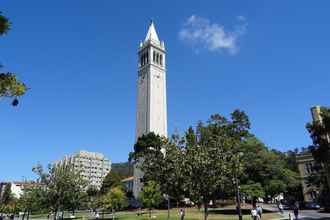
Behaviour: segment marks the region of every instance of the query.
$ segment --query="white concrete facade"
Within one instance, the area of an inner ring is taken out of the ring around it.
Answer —
[[[138,54],[139,58],[137,88],[137,104],[136,127],[136,140],[141,136],[150,132],[153,132],[158,135],[167,137],[167,114],[166,91],[166,54],[164,42],[160,42],[153,22],[151,22],[145,40],[140,45]],[[133,193],[136,198],[141,190],[142,185],[140,180],[143,176],[143,173],[135,165],[134,170],[134,178]]]
[[[87,180],[90,186],[94,186],[100,189],[102,185],[104,177],[111,171],[111,161],[105,157],[102,153],[83,151],[83,150],[73,155],[67,156],[65,156],[63,160],[57,162],[54,164],[69,164],[73,166],[75,170],[75,171],[79,172],[84,179]]]

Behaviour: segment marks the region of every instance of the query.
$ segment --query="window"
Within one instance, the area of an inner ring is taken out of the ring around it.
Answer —
[[[156,63],[159,64],[159,54],[157,52],[156,59]]]
[[[164,56],[160,55],[160,65],[163,66],[163,57]]]
[[[156,60],[156,54],[154,50],[153,52],[153,60],[154,64]]]

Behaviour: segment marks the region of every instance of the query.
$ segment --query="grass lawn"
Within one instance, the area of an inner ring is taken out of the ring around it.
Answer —
[[[149,219],[149,215],[147,213],[139,216],[136,215],[136,212],[121,212],[117,214],[117,219],[120,220],[147,220]],[[237,220],[239,216],[233,214],[221,213],[221,211],[217,211],[216,213],[212,213],[212,211],[209,215],[209,219],[212,220]],[[202,220],[204,216],[203,217],[203,212],[193,208],[191,209],[186,209],[186,213],[185,220]],[[167,210],[155,210],[151,215],[156,217],[153,219],[160,220],[166,220],[167,218]],[[267,220],[274,219],[282,217],[276,213],[265,213],[262,217],[263,220]],[[178,220],[179,218],[178,210],[176,209],[172,209],[171,212],[171,220]],[[245,220],[251,220],[251,218],[249,214],[245,214],[243,218]]]
[[[218,209],[214,210],[210,210],[209,217],[210,220],[238,220],[238,216],[235,214],[233,214],[234,210],[229,210]],[[129,211],[121,212],[116,213],[116,220],[149,220],[149,215],[147,211],[148,210],[144,210],[142,215],[137,215],[138,212]],[[186,212],[185,220],[203,220],[203,212],[195,208],[190,208],[185,210]],[[158,220],[167,220],[167,210],[154,210],[152,213],[153,219]],[[269,220],[278,218],[282,217],[276,213],[264,213],[262,217],[263,220]],[[94,217],[89,213],[84,213],[78,212],[75,217],[80,217],[80,220],[92,219]],[[171,209],[171,220],[179,220],[178,209]],[[252,220],[249,214],[249,210],[245,210],[243,218],[245,220]],[[31,219],[45,219],[46,215],[33,215]],[[108,220],[113,216],[107,214],[103,217]],[[70,217],[66,212],[65,217]],[[100,215],[100,220],[102,220],[102,215]]]

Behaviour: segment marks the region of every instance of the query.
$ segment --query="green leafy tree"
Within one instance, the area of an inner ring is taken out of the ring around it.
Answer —
[[[268,149],[263,143],[254,136],[250,134],[243,142],[240,147],[240,149],[243,154],[242,160],[243,168],[239,178],[242,185],[248,185],[251,183],[260,183],[267,196],[274,196],[286,192],[287,196],[292,196],[298,200],[301,196],[301,185],[294,153],[290,153],[286,154],[278,151]],[[277,180],[281,182],[281,187],[270,187],[269,183],[274,180]]]
[[[5,34],[9,31],[10,27],[10,23],[8,19],[8,17],[7,19],[4,15],[3,17],[1,10],[0,13],[0,35],[4,35]]]
[[[163,198],[161,192],[160,187],[156,182],[152,181],[148,181],[143,187],[142,191],[140,193],[139,198],[145,207],[147,207],[149,211],[149,219],[151,219],[151,215],[152,209],[157,207],[163,200]]]
[[[111,188],[103,197],[103,205],[105,209],[111,210],[112,214],[112,218],[115,219],[115,212],[128,206],[128,201],[124,191],[123,191],[121,187],[117,186],[118,187]]]
[[[121,181],[123,178],[123,176],[118,173],[111,171],[106,175],[106,176],[103,181],[100,191],[101,194],[105,194],[106,193],[110,190],[115,187],[121,186],[122,185]]]
[[[204,207],[204,219],[208,219],[208,205],[210,201],[218,196],[219,192],[233,191],[233,183],[237,184],[237,177],[241,170],[241,165],[238,156],[240,152],[240,145],[247,135],[250,124],[245,113],[238,110],[235,110],[231,115],[231,121],[218,114],[212,115],[205,125],[201,122],[197,125],[196,130],[189,128],[185,136],[186,143],[185,150],[185,165],[186,175],[188,179],[187,183],[189,192],[189,198],[193,199],[196,203],[201,202]]]
[[[11,213],[15,212],[16,206],[16,199],[13,194],[11,190],[11,183],[7,183],[4,188],[4,190],[0,199],[0,212]]]
[[[1,197],[1,204],[4,205],[9,205],[14,199],[14,197],[11,190],[11,183],[7,183],[4,188],[4,191]]]
[[[9,98],[21,96],[22,95],[26,92],[27,88],[25,84],[19,81],[14,73],[6,72],[8,73],[1,73],[0,71],[0,99],[3,97],[9,97]],[[0,36],[6,34],[10,29],[11,24],[10,23],[8,19],[0,13]],[[12,103],[14,107],[18,104],[18,100],[17,101],[16,97]],[[0,69],[2,67],[1,63],[0,65]]]
[[[23,220],[24,220],[26,216],[26,219],[29,220],[29,219],[31,212],[36,211],[41,211],[45,208],[46,208],[47,197],[45,189],[43,186],[36,186],[29,188],[25,189],[23,195],[19,198],[18,203],[18,209],[24,213],[22,219]]]
[[[241,193],[244,195],[252,198],[256,197],[257,198],[263,198],[265,197],[265,193],[264,189],[260,183],[254,183],[250,182],[249,184],[242,185],[241,188]]]
[[[80,173],[75,171],[73,166],[70,164],[56,164],[58,165],[49,166],[48,172],[44,172],[42,166],[38,165],[32,169],[34,172],[39,175],[39,180],[44,186],[46,190],[46,204],[49,209],[54,212],[54,219],[56,218],[58,211],[67,209],[72,211],[74,215],[74,211],[85,201],[86,194],[85,190],[87,185],[86,181],[81,177]]]
[[[322,166],[322,169],[320,169],[320,186],[321,190],[320,199],[323,204],[327,210],[330,210],[330,108],[321,108],[321,120],[317,120],[307,124],[306,126],[308,130],[313,141],[313,145],[309,148],[311,151],[314,158],[316,162]]]
[[[139,137],[135,146],[136,151],[131,156],[135,161],[140,169],[144,172],[143,182],[153,181],[159,185],[162,194],[165,195],[168,201],[168,220],[170,217],[170,201],[173,200],[178,202],[183,199],[185,182],[183,167],[184,159],[184,152],[179,145],[179,138],[173,137],[171,141],[154,133],[150,133]]]

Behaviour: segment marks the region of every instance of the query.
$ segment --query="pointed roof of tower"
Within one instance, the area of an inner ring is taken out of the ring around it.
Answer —
[[[146,41],[150,40],[160,42],[160,41],[157,34],[154,24],[155,23],[151,20],[147,34],[145,40]]]

